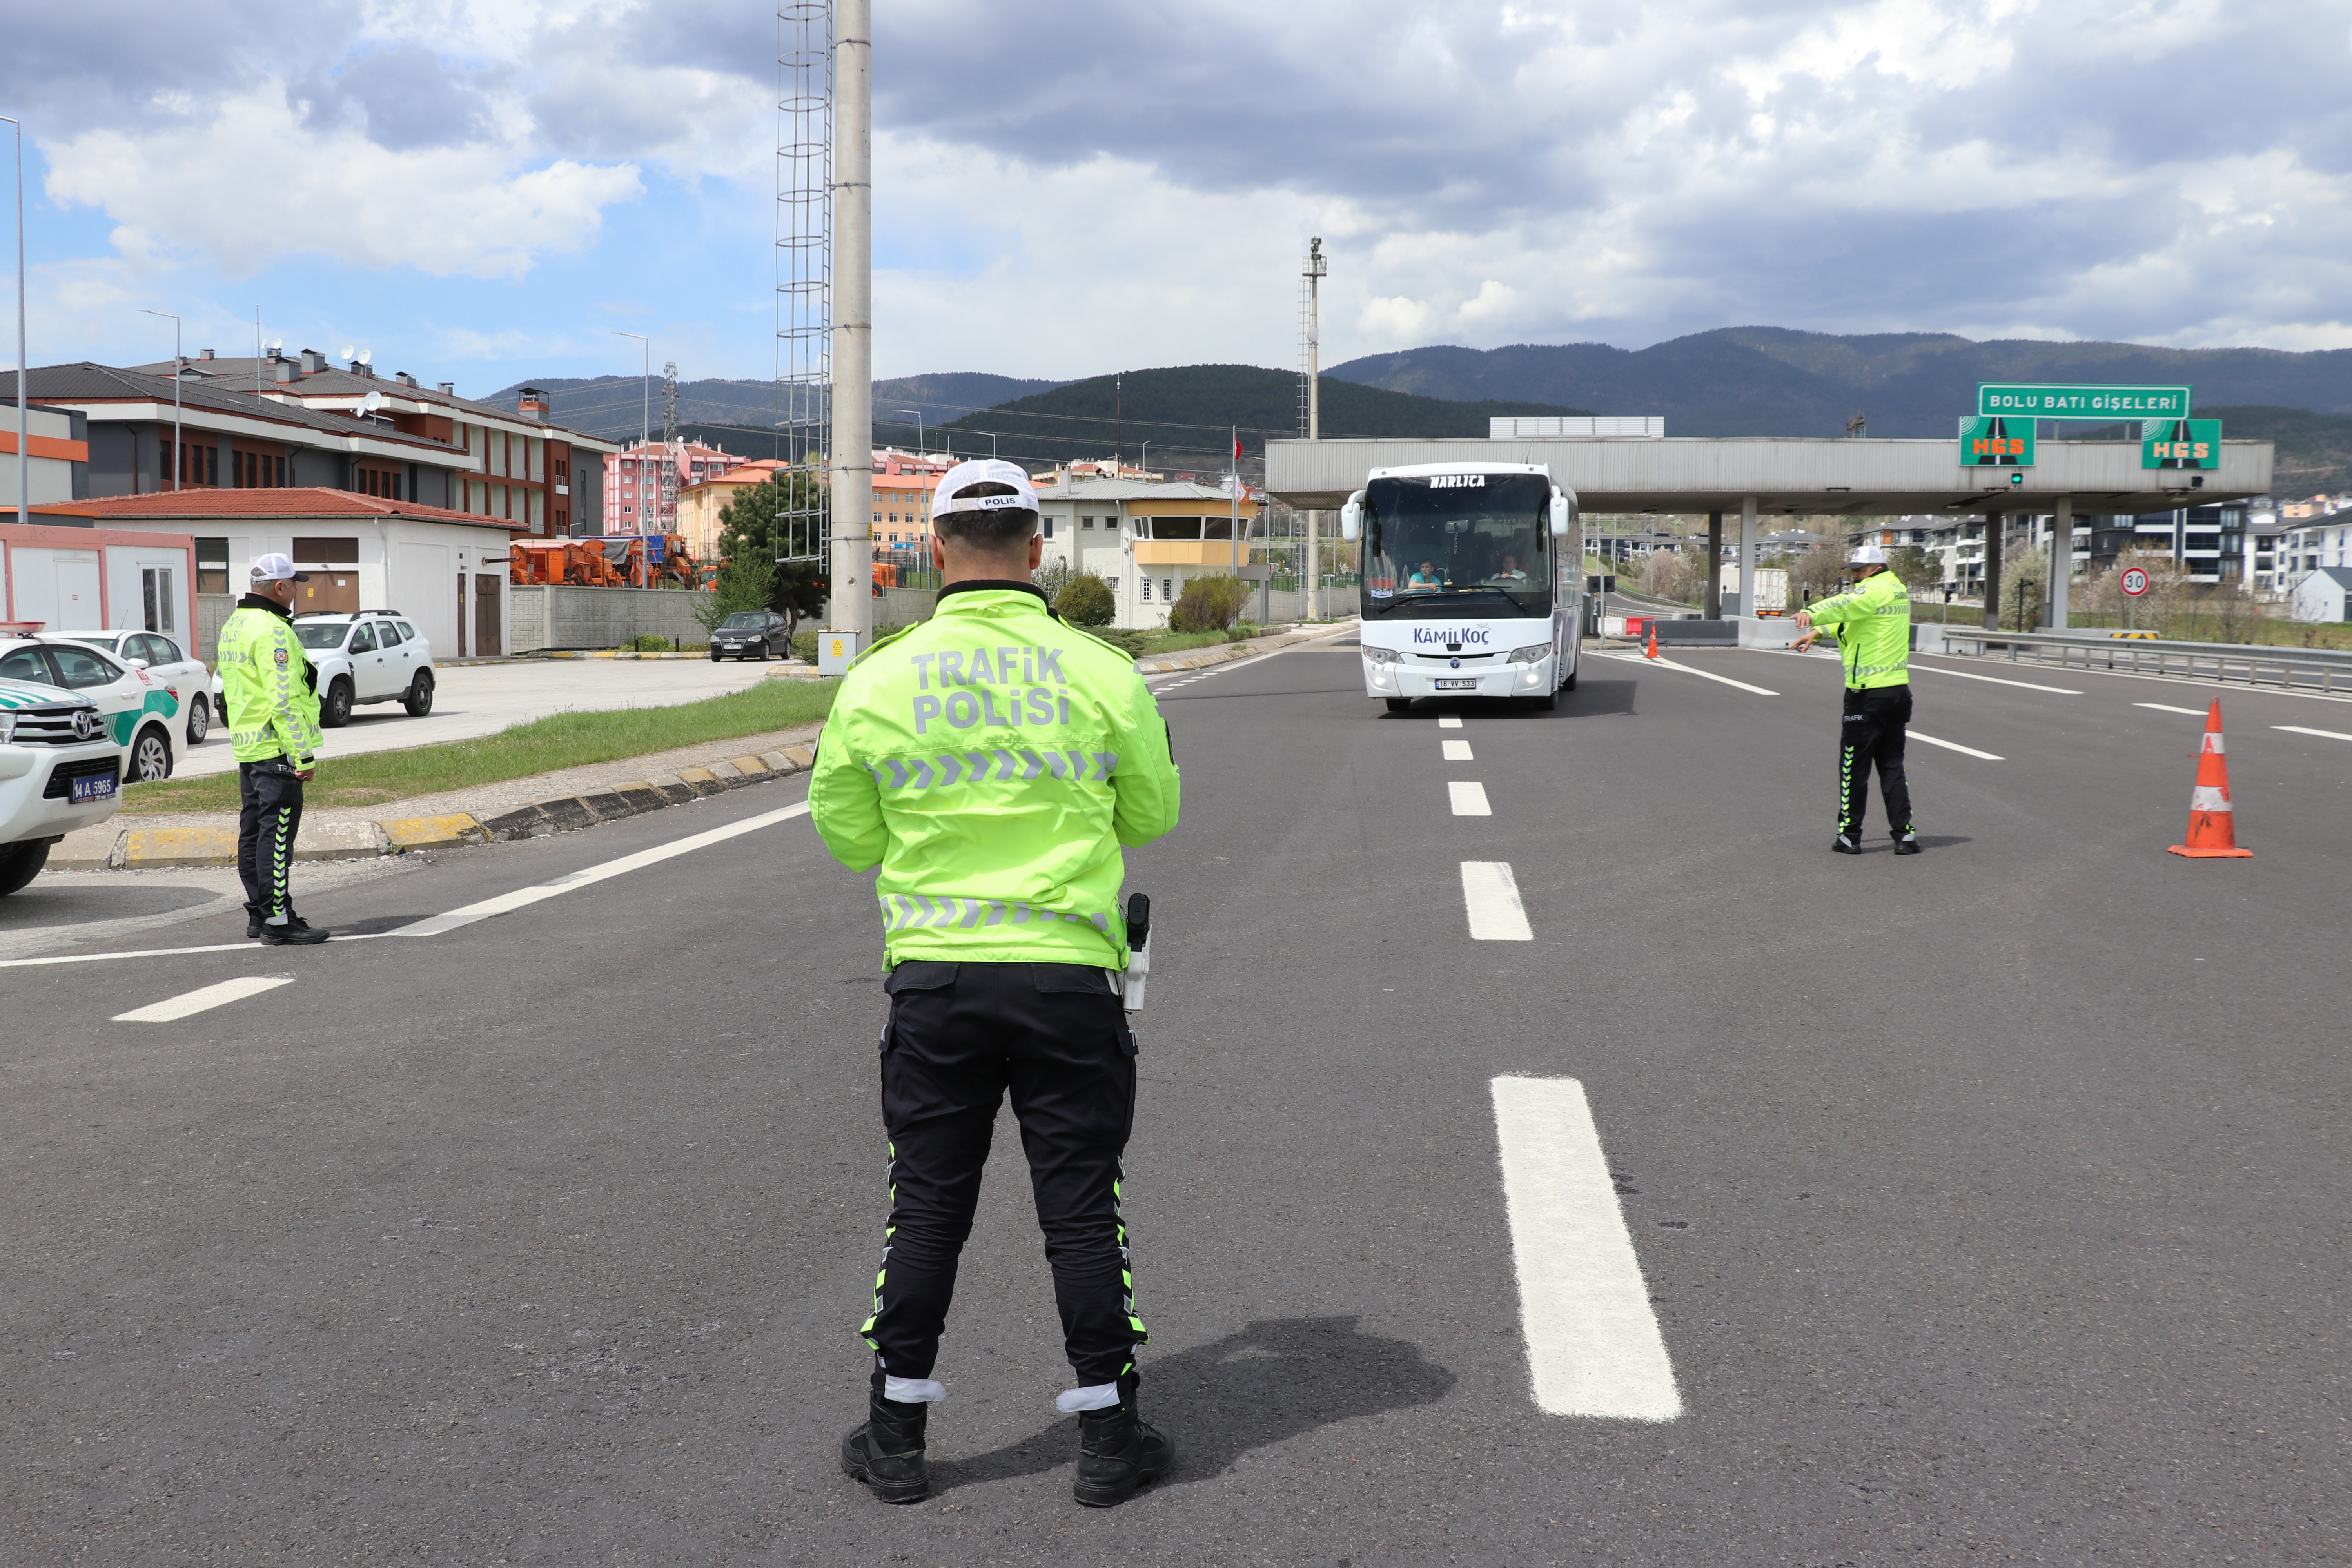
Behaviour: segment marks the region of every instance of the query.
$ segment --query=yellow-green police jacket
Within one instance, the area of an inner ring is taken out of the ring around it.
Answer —
[[[824,732],[809,790],[813,821],[835,858],[855,871],[877,866],[888,964],[912,960],[1080,963],[1117,970],[1128,962],[1120,897],[1124,847],[1142,846],[1168,832],[1177,822],[1181,786],[1165,723],[1129,657],[1049,615],[1040,594],[996,583],[944,591],[932,619],[875,645],[845,675]]]
[[[318,700],[311,667],[285,611],[248,595],[230,616],[221,633],[216,649],[235,758],[242,763],[282,756],[297,768],[312,767],[321,741]]]
[[[1890,571],[1880,570],[1850,591],[1808,606],[1815,626],[1837,637],[1847,686],[1851,690],[1908,685],[1908,654],[1910,650],[1910,600],[1906,586]]]

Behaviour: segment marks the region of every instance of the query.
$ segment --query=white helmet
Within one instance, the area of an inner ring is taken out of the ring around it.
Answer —
[[[1849,556],[1847,563],[1850,567],[1868,565],[1884,566],[1888,565],[1888,559],[1884,548],[1874,544],[1864,544],[1853,549]]]

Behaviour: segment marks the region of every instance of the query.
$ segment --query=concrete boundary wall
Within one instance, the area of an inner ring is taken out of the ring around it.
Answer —
[[[709,642],[709,634],[695,615],[697,607],[709,603],[708,595],[686,590],[590,587],[572,585],[517,585],[509,589],[510,612],[509,652],[518,654],[549,649],[610,648],[634,636],[651,634],[688,645]]]

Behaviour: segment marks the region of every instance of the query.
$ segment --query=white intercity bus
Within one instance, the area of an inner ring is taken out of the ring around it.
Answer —
[[[1583,549],[1576,498],[1553,483],[1548,465],[1480,462],[1375,468],[1341,510],[1341,536],[1361,546],[1361,657],[1367,694],[1401,711],[1418,697],[1457,696],[1531,700],[1548,709],[1557,705],[1557,692],[1575,688],[1583,616]]]

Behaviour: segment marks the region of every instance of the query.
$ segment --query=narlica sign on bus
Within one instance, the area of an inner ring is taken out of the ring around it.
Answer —
[[[2190,415],[2192,401],[2190,387],[2184,386],[2047,385],[1999,384],[1980,384],[1978,390],[1978,417],[2091,420],[2103,419],[2185,419]]]

